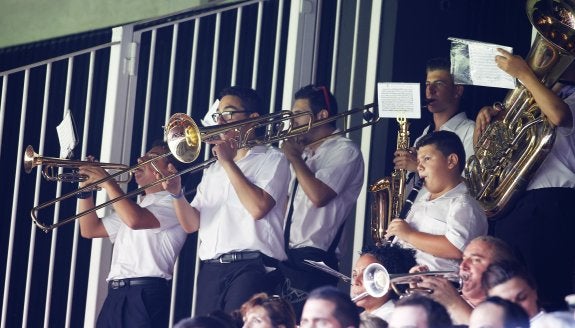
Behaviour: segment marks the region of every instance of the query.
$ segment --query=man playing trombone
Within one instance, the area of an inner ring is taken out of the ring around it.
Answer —
[[[172,277],[175,261],[186,239],[186,234],[176,218],[170,195],[159,183],[146,189],[138,204],[127,197],[113,203],[115,212],[100,219],[94,211],[79,218],[81,234],[84,238],[110,238],[114,245],[110,270],[108,277],[108,294],[97,321],[97,327],[117,327],[134,326],[167,327],[169,318],[170,290],[169,281]],[[136,182],[140,185],[145,186],[157,180],[157,173],[151,163],[137,168],[134,172]],[[89,178],[81,184],[86,185],[99,181],[108,176],[107,172],[100,166],[82,165],[78,171]],[[98,186],[105,190],[111,200],[125,194],[115,180],[109,179]],[[138,159],[139,163],[170,151],[165,143],[156,143],[146,154]],[[91,191],[79,195],[79,213],[95,207]],[[159,169],[167,170],[168,162],[175,161],[169,156],[157,160],[153,164]]]
[[[164,188],[174,195],[173,201],[178,218],[187,233],[199,231],[199,241],[198,254],[201,261],[197,283],[196,314],[202,315],[218,310],[229,312],[237,309],[253,295],[266,290],[266,268],[264,260],[268,263],[284,260],[286,256],[283,247],[282,229],[283,215],[287,199],[287,185],[290,177],[289,164],[280,151],[268,145],[259,145],[245,149],[238,140],[255,140],[253,125],[248,119],[259,117],[262,107],[260,98],[254,90],[235,86],[220,91],[218,110],[212,117],[219,125],[246,120],[246,125],[221,133],[221,139],[214,141],[212,152],[217,158],[216,162],[206,169],[191,205],[183,198],[180,178],[171,179],[163,183]],[[174,168],[170,166],[170,171],[175,172]]]
[[[290,163],[296,179],[290,185],[290,203],[287,213],[285,233],[286,249],[289,260],[282,265],[282,271],[289,280],[291,287],[297,290],[308,292],[317,287],[329,284],[333,285],[337,284],[337,279],[304,264],[304,260],[322,261],[333,269],[338,270],[338,260],[336,255],[345,220],[353,207],[363,185],[364,162],[359,147],[349,139],[339,135],[334,123],[317,125],[317,123],[335,116],[338,112],[336,98],[323,86],[308,85],[296,92],[292,112],[294,114],[310,113],[310,116],[299,116],[293,120],[296,126],[304,126],[310,123],[315,124],[308,132],[301,136],[286,140],[282,145],[282,149]],[[301,312],[304,300],[299,297],[293,298],[287,295],[291,300],[297,315]]]

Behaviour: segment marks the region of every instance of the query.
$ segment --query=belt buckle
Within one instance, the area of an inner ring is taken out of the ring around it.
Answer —
[[[238,253],[230,253],[228,254],[224,254],[219,257],[218,261],[223,264],[233,263],[234,262],[238,261]],[[230,256],[231,257],[230,260],[224,260],[225,255],[226,256]]]
[[[123,280],[112,280],[111,283],[111,288],[114,289],[118,289],[126,286],[126,282]]]
[[[228,254],[225,254],[221,255],[218,259],[218,260],[221,264],[225,264],[233,262],[233,260],[229,261],[224,260],[225,255],[226,255]]]

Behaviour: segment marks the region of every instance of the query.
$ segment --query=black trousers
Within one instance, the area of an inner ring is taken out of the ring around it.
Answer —
[[[212,263],[202,262],[198,276],[196,310],[196,315],[203,315],[208,314],[217,310],[222,310],[228,313],[240,308],[242,304],[248,300],[255,294],[261,292],[268,291],[269,287],[267,280],[266,273],[262,258],[240,261],[229,263]]]
[[[107,327],[111,328],[128,327],[167,327],[169,322],[170,292],[170,283],[155,283],[143,285],[131,286],[127,286],[115,289],[109,288],[108,293],[98,318],[96,327],[101,328]]]
[[[527,191],[523,194],[511,212],[500,219],[490,222],[490,230],[493,235],[504,240],[514,248],[524,260],[529,270],[536,280],[540,305],[548,311],[554,311],[560,309],[566,309],[565,295],[574,293],[575,244],[575,189],[565,188],[546,188]]]
[[[289,249],[287,253],[288,257],[287,261],[280,263],[280,269],[286,280],[287,285],[281,286],[279,293],[285,298],[289,300],[296,314],[297,322],[299,322],[305,301],[305,296],[294,291],[295,290],[307,293],[319,287],[328,285],[337,286],[338,278],[305,264],[304,260],[306,259],[319,262],[323,262],[334,270],[338,270],[338,261],[335,255],[319,249],[311,247],[302,247],[304,248]]]

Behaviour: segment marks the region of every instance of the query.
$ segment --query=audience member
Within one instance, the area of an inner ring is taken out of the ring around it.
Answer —
[[[451,327],[452,322],[448,313],[444,306],[430,298],[418,294],[414,294],[403,298],[398,301],[389,321],[389,328],[401,328],[405,327],[416,328],[440,328]]]
[[[471,315],[469,328],[483,328],[487,327],[492,328],[529,328],[530,326],[528,315],[519,305],[510,301],[495,296],[493,297],[489,297],[474,309]]]
[[[265,293],[260,293],[255,295],[243,304],[240,311],[244,322],[243,328],[296,328],[296,320],[294,311],[289,302],[276,295],[272,296],[269,296]]]
[[[322,327],[345,328],[359,328],[360,320],[357,307],[351,300],[349,296],[335,287],[331,286],[324,286],[314,290],[309,294],[304,306],[301,319],[300,328]]]

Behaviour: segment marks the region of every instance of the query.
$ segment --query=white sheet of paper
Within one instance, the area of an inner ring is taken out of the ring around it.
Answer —
[[[77,144],[77,140],[75,132],[75,128],[72,115],[70,110],[66,110],[62,121],[56,128],[59,140],[60,148],[60,158],[65,159],[69,158],[72,154],[73,150]]]
[[[219,101],[217,98],[216,100],[212,105],[204,117],[201,121],[202,125],[205,127],[213,126],[217,124],[217,122],[214,122],[213,117],[212,119],[212,114],[216,113],[219,105]]]
[[[455,38],[448,38],[451,42],[451,72],[454,77],[455,83],[460,84],[494,87],[511,89],[515,88],[515,79],[504,71],[498,68],[494,57],[499,54],[497,48],[503,49],[513,54],[513,50],[511,47],[471,40]]]
[[[417,119],[421,117],[420,87],[420,83],[401,83],[381,82],[377,84],[378,90],[378,109],[379,117],[384,118],[396,118],[402,116],[406,118],[412,118]]]

